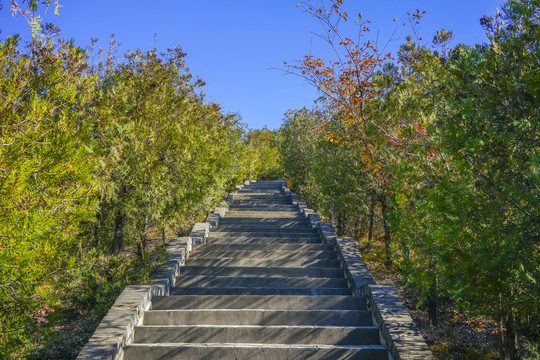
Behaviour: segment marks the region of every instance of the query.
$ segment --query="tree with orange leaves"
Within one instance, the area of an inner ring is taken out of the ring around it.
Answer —
[[[393,160],[393,150],[401,150],[401,141],[400,130],[395,131],[395,124],[392,119],[381,116],[380,104],[373,100],[382,97],[374,83],[377,72],[381,72],[384,63],[389,60],[393,60],[391,54],[379,49],[376,42],[367,38],[371,30],[369,20],[364,20],[360,12],[354,21],[358,26],[359,32],[357,41],[343,35],[339,28],[341,23],[349,21],[349,14],[341,9],[343,0],[330,0],[329,5],[322,0],[319,7],[314,6],[309,0],[298,4],[303,6],[306,12],[318,20],[324,30],[318,36],[333,49],[334,58],[327,61],[309,54],[294,64],[285,64],[287,72],[302,77],[315,87],[324,95],[329,110],[336,115],[320,124],[320,133],[324,134],[329,141],[352,147],[358,151],[366,172],[372,174],[373,179],[370,194],[374,198],[373,205],[379,203],[382,210],[387,256],[387,265],[391,265],[390,246],[391,231],[388,221],[388,180]],[[424,12],[417,10],[405,20],[414,30]],[[395,145],[393,149],[389,149],[388,142]],[[336,120],[340,125],[335,127]]]

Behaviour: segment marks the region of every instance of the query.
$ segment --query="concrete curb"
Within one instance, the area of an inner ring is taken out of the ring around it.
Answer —
[[[195,223],[189,237],[175,237],[170,240],[168,249],[170,257],[169,263],[157,272],[151,285],[130,285],[125,288],[100,323],[87,343],[78,355],[77,360],[123,360],[123,347],[129,342],[135,327],[141,320],[145,311],[149,309],[153,296],[169,296],[171,288],[175,286],[176,277],[180,272],[180,267],[184,265],[194,244],[201,244],[205,243],[210,229],[218,226],[220,221],[229,209],[228,206],[234,199],[236,192],[228,195],[226,200],[227,206],[216,207],[214,212],[209,214],[204,223]],[[249,180],[235,188],[240,190],[251,182]]]
[[[378,327],[382,344],[387,346],[390,360],[418,360],[423,359],[430,360],[434,359],[427,345],[418,330],[408,311],[402,302],[394,286],[380,285],[376,284],[360,254],[353,239],[346,237],[342,238],[338,236],[332,224],[322,222],[320,216],[316,214],[304,203],[298,201],[298,196],[285,187],[283,192],[290,195],[293,203],[298,206],[298,210],[310,221],[311,226],[317,230],[323,242],[329,244],[333,244],[338,255],[351,289],[354,295],[366,296],[368,308],[372,313],[373,321]]]
[[[375,322],[379,327],[381,336],[388,348],[392,360],[433,360],[434,358],[423,338],[420,334],[408,311],[402,302],[396,290],[393,286],[381,285],[370,285],[366,287],[366,294],[368,302],[368,309],[371,310]]]

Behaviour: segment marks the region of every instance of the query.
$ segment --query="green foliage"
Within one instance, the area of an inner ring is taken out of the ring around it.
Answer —
[[[280,132],[282,157],[287,176],[297,191],[336,225],[339,233],[363,236],[374,223],[374,234],[385,234],[387,264],[393,259],[395,267],[402,275],[407,287],[418,295],[422,305],[427,305],[431,321],[436,324],[439,298],[451,301],[461,310],[471,315],[486,317],[497,323],[501,357],[517,358],[517,334],[538,323],[540,265],[539,261],[540,185],[539,115],[540,70],[540,12],[537,0],[510,0],[503,5],[501,14],[481,19],[491,44],[449,48],[453,32],[440,30],[434,38],[435,51],[408,38],[398,51],[400,65],[389,63],[372,76],[371,90],[374,98],[362,102],[361,109],[329,107],[328,112],[300,110],[288,112]],[[361,133],[350,128],[350,118],[360,110],[369,116],[362,117]]]
[[[316,145],[319,139],[316,133],[321,121],[322,112],[314,112],[304,108],[303,109],[292,111],[288,111],[285,115],[283,124],[279,130],[279,150],[281,154],[285,175],[293,189],[307,202],[313,205],[318,204],[322,195],[320,188],[316,182],[314,176],[313,169],[315,158]]]
[[[250,130],[249,131],[244,141],[247,147],[248,167],[248,178],[253,179],[260,179],[264,180],[273,179],[281,179],[283,176],[283,172],[281,164],[281,155],[278,148],[277,132],[269,130],[266,126],[262,129]]]
[[[0,93],[3,99],[0,112],[0,264],[0,358],[24,357],[51,340],[51,330],[61,319],[59,308],[67,306],[85,312],[104,313],[126,284],[147,282],[155,266],[164,260],[165,234],[182,234],[225,196],[228,190],[248,176],[248,148],[257,150],[251,160],[259,164],[257,175],[276,176],[279,162],[273,133],[263,130],[258,141],[248,145],[244,128],[237,115],[222,113],[218,104],[205,102],[200,90],[204,82],[192,78],[183,60],[185,53],[178,47],[159,55],[156,50],[127,52],[122,63],[114,61],[115,40],[109,50],[99,52],[102,60],[89,67],[86,53],[71,43],[34,40],[24,52],[19,48],[17,39],[10,37],[0,44]]]
[[[183,61],[184,54],[180,48],[175,48],[160,56],[153,50],[143,53],[139,51],[125,55],[126,61],[111,69],[105,61],[96,71],[103,74],[95,117],[94,134],[101,159],[100,180],[101,208],[95,230],[96,242],[118,253],[122,247],[124,238],[138,239],[139,246],[144,247],[144,234],[150,225],[175,228],[179,230],[224,196],[230,179],[235,177],[235,150],[240,146],[243,129],[236,116],[221,114],[218,104],[206,104],[196,90],[201,85],[201,81],[192,81]]]
[[[58,294],[53,285],[56,277],[69,263],[72,244],[77,238],[79,222],[91,220],[96,208],[96,180],[87,161],[91,156],[84,145],[90,140],[89,123],[85,108],[89,105],[93,82],[92,77],[83,74],[87,66],[84,54],[81,50],[68,43],[59,43],[57,48],[37,42],[33,43],[28,53],[24,55],[17,47],[17,41],[11,37],[0,46],[0,91],[3,99],[0,112],[1,135],[0,162],[0,261],[0,333],[1,357],[5,356],[13,350],[26,347],[23,335],[28,328],[43,322],[43,309],[49,309]]]
[[[320,132],[320,124],[331,114],[317,109],[311,110],[304,108],[300,110],[287,112],[279,134],[283,165],[286,176],[294,190],[298,192],[309,205],[325,216],[336,223],[339,232],[357,236],[361,236],[361,231],[365,230],[365,224],[369,213],[368,196],[365,191],[366,181],[366,175],[363,170],[365,166],[356,147],[348,146],[328,142],[326,137]],[[333,122],[327,131],[337,132],[338,122]]]
[[[538,171],[540,125],[537,112],[540,107],[538,59],[540,55],[538,41],[540,16],[537,1],[509,1],[503,8],[505,25],[491,34],[491,46],[469,48],[461,46],[454,50],[449,68],[448,110],[441,118],[441,149],[451,155],[453,172],[446,175],[449,181],[440,194],[451,194],[456,200],[446,208],[443,224],[454,237],[448,239],[448,248],[454,251],[465,248],[470,255],[456,256],[462,270],[458,275],[453,267],[446,270],[452,280],[452,297],[481,313],[488,313],[506,327],[509,338],[515,337],[517,323],[534,315],[540,306],[540,288],[536,282],[540,278],[539,245],[534,239],[540,239],[540,191]]]

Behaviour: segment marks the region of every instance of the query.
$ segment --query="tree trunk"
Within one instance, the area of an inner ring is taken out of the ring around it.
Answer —
[[[99,245],[99,238],[101,233],[102,225],[102,221],[103,213],[105,212],[106,206],[107,206],[106,201],[101,201],[103,202],[100,202],[98,211],[96,214],[96,218],[97,220],[94,226],[94,235],[93,233],[94,239],[94,244],[95,246]]]
[[[507,317],[507,321],[505,325],[506,329],[506,335],[507,340],[506,344],[506,352],[511,360],[518,360],[518,339],[516,318],[515,313],[511,307],[510,308]]]
[[[431,261],[428,267],[432,278],[432,282],[430,286],[428,300],[428,314],[430,325],[434,326],[438,324],[437,307],[438,307],[437,288],[437,281],[435,273],[435,264]]]
[[[138,247],[138,254],[141,258],[142,257],[143,253],[147,246],[147,238],[146,234],[148,227],[148,215],[146,215],[145,218],[144,224],[142,230],[140,234],[140,240],[137,247]]]
[[[123,242],[124,231],[125,219],[126,216],[124,211],[122,209],[117,211],[115,223],[115,228],[113,240],[112,251],[113,255],[118,255],[119,250],[122,248]]]
[[[338,224],[337,223],[338,234],[341,235],[344,233],[344,225],[345,219],[344,221],[344,216],[343,214],[339,214],[337,217],[337,220]]]
[[[167,236],[167,231],[166,227],[163,227],[162,232],[162,243],[165,244],[166,244]]]
[[[375,207],[376,201],[375,203],[375,198],[373,195],[371,203],[371,207],[369,217],[369,227],[368,231],[367,250],[371,248],[373,232],[374,219]]]
[[[386,259],[385,260],[385,267],[390,268],[392,264],[392,261],[390,249],[391,236],[390,229],[387,216],[387,210],[386,195],[381,195],[381,205],[383,222],[384,234],[384,242]]]
[[[335,221],[334,208],[334,204],[335,203],[331,202],[330,207],[330,223],[332,224],[336,223],[333,221]]]
[[[498,351],[500,359],[504,360],[506,358],[505,353],[505,334],[503,331],[499,331],[497,335],[497,343]],[[499,324],[502,325],[506,323],[503,314],[503,309],[502,305],[503,301],[503,294],[499,293],[498,309],[499,317]]]

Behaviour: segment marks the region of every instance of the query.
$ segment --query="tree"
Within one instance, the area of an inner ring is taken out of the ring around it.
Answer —
[[[446,270],[452,282],[454,298],[474,313],[488,314],[505,327],[500,337],[501,357],[506,351],[510,358],[517,358],[517,332],[520,322],[533,315],[540,305],[538,280],[540,265],[538,261],[539,242],[532,239],[539,239],[540,193],[538,171],[540,124],[538,120],[539,58],[538,34],[540,18],[538,1],[511,0],[502,7],[503,12],[482,20],[491,42],[490,46],[458,47],[453,51],[449,77],[448,111],[441,116],[442,150],[451,155],[453,171],[440,193],[451,193],[454,200],[445,207],[443,224],[448,230],[443,238],[449,251],[460,264],[460,273],[449,266]]]
[[[35,330],[46,323],[45,314],[53,310],[59,289],[54,286],[59,274],[71,266],[70,251],[76,244],[81,222],[90,220],[96,211],[96,180],[93,176],[92,155],[88,145],[91,141],[91,133],[86,108],[90,104],[93,87],[93,78],[84,74],[87,65],[84,52],[69,43],[61,42],[55,47],[36,40],[30,45],[28,55],[18,50],[18,39],[10,37],[0,45],[0,93],[3,99],[0,112],[1,135],[0,162],[0,301],[0,356],[4,357],[32,346],[28,339],[37,335]]]
[[[277,135],[276,131],[271,131],[266,126],[261,129],[253,129],[249,130],[245,139],[245,143],[248,148],[249,165],[248,172],[248,178],[253,179],[278,179],[282,177],[282,171],[280,158],[280,154],[278,151]]]

